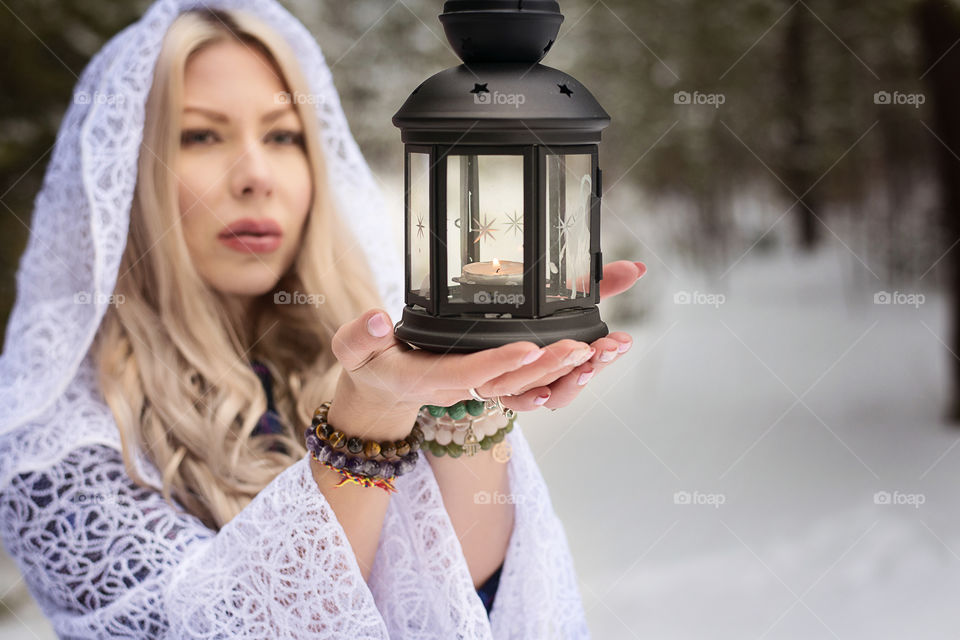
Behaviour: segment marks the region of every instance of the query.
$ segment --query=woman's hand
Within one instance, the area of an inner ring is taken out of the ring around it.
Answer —
[[[587,347],[583,344],[565,340],[544,347],[545,354],[533,367],[539,368],[542,375],[531,384],[522,388],[522,393],[513,397],[501,397],[503,405],[518,411],[529,411],[543,406],[554,409],[566,406],[575,399],[594,375],[614,361],[632,346],[632,338],[626,332],[613,332],[589,345],[593,350],[589,359],[578,365],[564,360],[564,356],[571,351],[571,344]],[[604,276],[600,284],[600,298],[604,299],[621,293],[631,288],[646,271],[644,263],[623,260],[610,263],[603,267]],[[510,372],[493,381],[480,393],[486,397],[501,395],[500,390],[515,384],[517,376]]]
[[[392,323],[385,311],[374,309],[365,313],[355,320],[342,326],[332,338],[332,351],[343,367],[329,415],[330,423],[377,436],[406,435],[421,406],[427,404],[447,406],[470,396],[468,389],[489,387],[490,382],[511,373],[517,383],[501,384],[504,393],[519,393],[522,385],[535,381],[540,375],[540,369],[530,369],[546,352],[531,342],[518,342],[469,354],[438,354],[422,350],[414,350],[394,338]]]
[[[443,354],[411,349],[394,337],[392,323],[385,311],[373,309],[341,327],[333,337],[332,351],[343,366],[330,416],[331,425],[341,422],[336,415],[349,411],[351,423],[366,425],[369,432],[378,423],[399,425],[408,430],[421,406],[427,404],[447,406],[471,397],[468,389],[473,388],[483,397],[501,396],[505,406],[518,410],[530,410],[542,406],[553,408],[565,406],[576,396],[590,377],[629,349],[633,340],[624,332],[615,332],[588,345],[574,340],[563,340],[541,348],[531,342],[518,342],[469,354]],[[601,299],[628,290],[645,271],[643,263],[619,261],[605,265],[600,291]]]

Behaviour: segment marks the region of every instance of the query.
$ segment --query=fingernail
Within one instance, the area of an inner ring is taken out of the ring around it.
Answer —
[[[620,353],[624,353],[631,348],[632,344],[632,340],[627,342],[623,342],[619,344],[618,348],[618,352]]]
[[[593,376],[595,371],[591,371],[587,372],[581,373],[577,381],[577,385],[581,386],[585,385]]]
[[[610,349],[612,350],[607,350],[602,353],[599,359],[600,361],[605,363],[611,361],[615,358],[618,353],[618,349]]]
[[[634,262],[635,265],[638,269],[639,270],[637,278],[641,277],[646,273],[647,269],[646,265],[642,262]]]
[[[538,350],[530,352],[523,358],[522,363],[523,365],[527,365],[532,363],[539,359],[544,353],[543,349],[538,349]]]
[[[591,348],[582,348],[570,354],[564,361],[564,366],[576,366],[584,362],[591,357],[594,350]]]
[[[548,394],[538,396],[534,401],[535,405],[541,406],[547,402],[551,394],[547,393]]]
[[[390,331],[390,327],[382,313],[377,313],[368,320],[367,325],[368,332],[375,337],[385,337]]]

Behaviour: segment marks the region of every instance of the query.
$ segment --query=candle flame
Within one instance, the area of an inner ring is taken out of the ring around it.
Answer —
[[[495,268],[497,273],[501,272],[501,268],[500,261],[496,258],[492,259],[492,264]]]

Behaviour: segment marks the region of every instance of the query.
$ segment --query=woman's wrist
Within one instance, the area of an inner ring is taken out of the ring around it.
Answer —
[[[345,373],[340,376],[328,416],[329,423],[346,434],[366,439],[401,439],[408,435],[415,423],[419,407],[407,405],[392,398],[384,398],[384,392],[377,390],[361,388]]]

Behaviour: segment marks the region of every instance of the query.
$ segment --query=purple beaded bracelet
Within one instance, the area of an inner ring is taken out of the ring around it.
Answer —
[[[388,479],[406,474],[412,470],[419,459],[418,451],[412,451],[395,461],[385,460],[374,460],[360,456],[352,456],[336,450],[328,443],[320,440],[317,436],[314,428],[310,427],[305,432],[306,446],[317,461],[328,464],[337,469],[342,469],[354,474],[372,478],[381,478]]]

